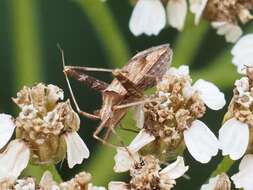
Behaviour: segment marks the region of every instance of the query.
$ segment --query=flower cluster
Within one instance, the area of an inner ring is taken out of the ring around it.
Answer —
[[[207,126],[203,122],[199,120],[204,114],[206,110],[206,106],[214,110],[219,110],[226,104],[224,94],[213,84],[202,79],[198,80],[193,84],[189,72],[188,66],[182,66],[178,68],[170,68],[157,85],[156,92],[148,97],[149,101],[136,107],[135,114],[135,118],[140,131],[128,147],[118,147],[115,157],[115,161],[114,172],[130,172],[131,179],[129,183],[117,182],[112,182],[108,185],[110,190],[121,189],[128,189],[132,190],[143,189],[149,190],[156,189],[170,190],[176,183],[175,179],[179,178],[188,170],[188,166],[185,166],[183,158],[180,156],[187,147],[192,156],[198,161],[202,163],[206,163],[210,161],[211,157],[218,153],[219,145],[219,141]],[[162,163],[168,163],[177,158],[178,159],[161,169]]]
[[[0,181],[8,179],[11,180],[15,180],[30,161],[35,164],[43,164],[56,163],[65,158],[66,152],[69,167],[72,168],[76,163],[80,164],[84,158],[89,158],[89,151],[84,142],[77,133],[80,124],[80,120],[78,116],[71,107],[69,101],[63,102],[58,101],[63,99],[63,91],[55,85],[47,85],[40,83],[31,88],[25,87],[19,92],[17,94],[17,98],[13,98],[13,101],[18,105],[21,110],[17,118],[13,119],[10,115],[4,114],[0,114],[1,132],[1,139],[0,144],[2,149],[7,144],[16,128],[16,139],[11,141],[0,155],[0,166],[5,166],[0,171]]]
[[[103,187],[99,187],[92,184],[92,175],[86,172],[81,172],[73,177],[71,180],[59,183],[55,182],[52,175],[49,171],[45,171],[39,183],[36,183],[36,179],[31,177],[24,178],[15,180],[7,180],[0,182],[0,189],[7,190],[107,190]]]
[[[217,34],[221,35],[225,35],[226,41],[231,42],[235,42],[242,35],[242,31],[238,23],[240,21],[243,25],[253,18],[253,17],[250,13],[253,7],[253,2],[250,0],[240,1],[242,0],[189,0],[190,11],[195,15],[195,24],[197,25],[202,17],[211,23],[212,27],[217,28]],[[130,19],[129,27],[132,33],[137,36],[143,33],[149,35],[156,35],[165,27],[166,23],[166,12],[167,14],[167,20],[168,24],[175,28],[179,30],[183,29],[185,20],[187,13],[187,0],[138,0],[136,4]],[[166,9],[165,11],[164,5],[166,5]]]
[[[135,161],[129,167],[131,179],[129,183],[122,182],[116,181],[110,182],[108,186],[109,190],[150,190],[155,189],[166,190],[170,190],[176,183],[175,179],[181,177],[188,170],[188,166],[184,166],[184,161],[182,157],[178,157],[178,159],[161,170],[158,159],[151,155],[146,156],[140,157]]]
[[[128,147],[133,152],[140,152],[145,155],[146,152],[155,154],[160,159],[165,162],[175,158],[178,154],[182,154],[186,146],[193,157],[198,161],[202,163],[206,163],[210,161],[211,157],[216,155],[218,153],[219,143],[216,137],[211,131],[203,122],[199,120],[204,114],[206,109],[205,105],[214,110],[221,109],[225,104],[224,94],[213,84],[207,81],[201,79],[197,81],[192,85],[192,81],[189,75],[189,70],[187,66],[182,66],[177,69],[175,68],[170,68],[164,76],[160,83],[158,83],[156,93],[149,98],[154,100],[141,106],[137,109],[136,118],[138,121],[140,132]],[[122,149],[118,150],[118,154],[122,153]]]

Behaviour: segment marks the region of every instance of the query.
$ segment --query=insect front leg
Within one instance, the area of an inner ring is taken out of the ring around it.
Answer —
[[[92,114],[89,113],[81,110],[77,102],[75,97],[71,86],[69,81],[67,73],[64,71],[65,78],[70,92],[71,96],[77,111],[79,114],[89,118],[93,120],[99,120],[100,118],[99,116]],[[62,59],[63,68],[65,68],[65,62],[64,53],[62,49],[61,49],[59,45],[58,47],[61,53]]]

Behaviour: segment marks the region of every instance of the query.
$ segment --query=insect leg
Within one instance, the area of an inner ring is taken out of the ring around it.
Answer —
[[[154,101],[155,99],[156,101],[156,98],[152,98],[150,99],[149,97],[148,99],[134,102],[129,103],[125,104],[118,105],[113,107],[113,109],[114,111],[120,109],[124,109],[130,107],[136,106],[142,104],[143,104]]]
[[[95,131],[93,134],[93,137],[97,140],[103,143],[103,144],[108,146],[112,148],[116,148],[118,147],[110,143],[106,140],[105,140],[98,136],[101,131],[102,131],[105,126],[105,125],[108,120],[104,120],[106,121],[102,121],[102,122],[99,126]]]
[[[76,108],[79,114],[94,120],[99,120],[100,118],[100,117],[93,114],[88,113],[83,111],[80,109],[78,104],[76,100],[70,84],[67,74],[64,71],[64,73],[68,87],[73,101]],[[62,63],[65,68],[65,62],[64,53],[60,46],[58,46],[59,49],[61,53],[62,59]]]

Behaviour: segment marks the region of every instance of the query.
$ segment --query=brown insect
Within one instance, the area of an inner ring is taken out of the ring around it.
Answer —
[[[162,76],[165,74],[171,63],[172,55],[172,51],[168,44],[153,47],[138,53],[121,69],[117,69],[113,70],[96,68],[72,66],[65,66],[64,55],[62,50],[61,50],[64,67],[64,72],[74,102],[78,113],[91,119],[98,119],[102,121],[92,136],[98,140],[109,145],[107,140],[111,133],[111,132],[115,133],[114,129],[126,114],[128,106],[129,107],[138,105],[150,100],[145,98],[144,93],[145,90],[156,85],[157,81],[161,80]],[[102,94],[103,103],[98,115],[88,113],[81,110],[80,109],[74,97],[68,78],[69,76],[73,77],[79,81],[98,91]],[[108,84],[86,74],[87,71],[92,71],[111,72],[115,78],[110,84]],[[103,140],[98,135],[105,127],[107,130]]]

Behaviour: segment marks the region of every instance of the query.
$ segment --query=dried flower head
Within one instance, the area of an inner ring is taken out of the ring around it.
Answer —
[[[253,79],[253,69],[248,67],[246,76],[241,78],[241,79],[236,81],[235,84],[234,95],[229,106],[228,111],[225,117],[225,122],[221,128],[219,132],[219,138],[221,143],[221,147],[223,151],[223,155],[230,155],[231,159],[236,160],[242,157],[245,153],[248,147],[248,151],[252,151],[253,138],[252,134],[253,124]]]
[[[253,17],[250,13],[253,7],[253,2],[250,0],[190,0],[190,4],[191,4],[190,8],[192,12],[196,15],[195,18],[195,24],[199,23],[201,16],[207,20],[211,22],[212,26],[217,29],[217,35],[225,35],[226,41],[231,42],[236,42],[242,34],[242,31],[237,21],[239,21],[244,24],[253,18]]]
[[[1,139],[0,142],[1,148],[6,145],[15,129],[16,127],[16,140],[10,142],[5,150],[0,155],[0,167],[6,168],[0,171],[0,181],[7,178],[15,180],[21,172],[27,165],[29,160],[37,164],[46,164],[54,162],[54,163],[64,159],[67,152],[67,158],[69,167],[72,168],[76,163],[80,164],[84,158],[89,158],[89,150],[77,132],[80,124],[80,120],[78,116],[73,110],[69,102],[59,102],[63,97],[63,91],[55,85],[47,85],[40,83],[31,88],[25,87],[17,94],[17,98],[12,99],[22,109],[15,121],[10,115],[4,114],[0,114],[1,130],[5,130],[0,135]]]
[[[218,175],[215,177],[210,179],[208,184],[202,185],[201,190],[231,190],[231,182],[228,176],[226,175],[228,174],[223,173],[219,175]]]
[[[48,171],[46,171],[43,175],[39,185],[40,190],[63,190],[107,190],[103,187],[94,186],[91,182],[92,180],[92,175],[86,172],[80,172],[79,174],[75,175],[75,177],[68,181],[62,182],[59,184],[54,181],[52,174]]]
[[[0,182],[0,189],[3,190],[36,190],[36,188],[35,179],[31,177],[26,177],[28,178],[19,179],[15,181],[16,180],[7,180]]]
[[[130,169],[130,173],[131,179],[129,183],[127,184],[123,182],[111,182],[109,185],[109,190],[117,190],[115,189],[122,190],[128,189],[131,190],[151,190],[155,189],[166,190],[170,190],[176,183],[175,179],[176,179],[182,176],[188,170],[188,166],[184,166],[184,162],[182,157],[178,157],[177,160],[161,170],[158,159],[151,155],[146,155],[148,156],[140,157],[139,161],[133,163],[129,169]]]
[[[162,80],[157,86],[157,91],[151,98],[155,100],[145,104],[142,113],[144,118],[139,111],[137,120],[143,120],[143,122],[137,122],[142,125],[138,127],[142,129],[140,133],[130,145],[131,150],[136,149],[134,144],[142,145],[138,150],[152,141],[152,143],[142,149],[142,152],[152,152],[165,161],[172,155],[175,157],[184,150],[184,142],[194,158],[203,163],[208,162],[212,156],[216,155],[218,151],[218,141],[213,133],[208,128],[205,124],[198,119],[202,117],[206,110],[205,105],[214,110],[221,109],[225,104],[224,94],[213,84],[201,79],[196,81],[194,85],[191,85],[192,81],[189,75],[189,71],[187,66],[182,66],[178,69],[172,67],[165,75]],[[143,136],[147,137],[151,140],[146,140]]]

